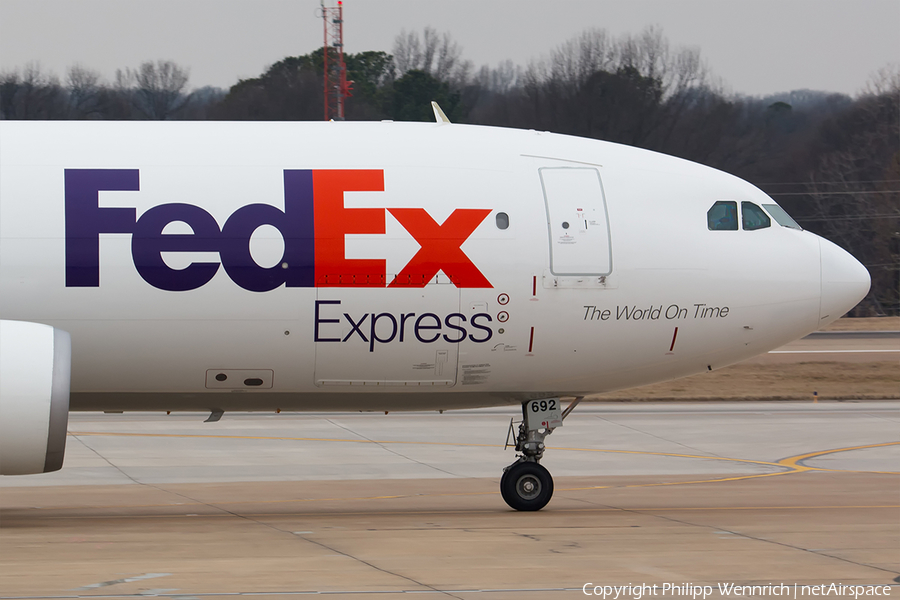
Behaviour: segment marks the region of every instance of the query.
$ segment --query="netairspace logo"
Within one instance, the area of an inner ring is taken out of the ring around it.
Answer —
[[[887,597],[891,595],[892,585],[846,585],[839,583],[813,585],[795,584],[740,585],[733,583],[718,583],[715,587],[711,585],[699,585],[690,583],[676,584],[672,583],[656,584],[631,584],[619,586],[601,585],[586,583],[582,588],[584,595],[597,596],[610,600],[627,599],[637,600],[649,596],[662,596],[688,598],[693,600],[704,599],[716,592],[721,596],[781,596],[793,599],[831,596],[857,599],[861,597]]]

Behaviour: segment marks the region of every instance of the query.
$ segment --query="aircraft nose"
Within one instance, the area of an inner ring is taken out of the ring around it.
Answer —
[[[830,241],[820,238],[821,291],[820,306],[820,325],[836,320],[855,306],[869,292],[871,280],[869,273],[864,266],[850,254]]]

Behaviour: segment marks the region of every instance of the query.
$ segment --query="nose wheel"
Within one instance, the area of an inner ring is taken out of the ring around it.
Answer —
[[[552,477],[546,468],[535,462],[523,462],[515,463],[506,468],[501,478],[500,486],[501,494],[504,500],[511,508],[521,511],[536,511],[542,509],[551,499],[554,487]]]
[[[580,401],[582,397],[577,397],[563,412],[560,407],[560,398],[533,400],[523,404],[523,418],[516,433],[512,420],[507,437],[507,447],[511,445],[510,438],[514,436],[515,448],[519,454],[517,461],[505,468],[500,483],[501,496],[511,508],[521,511],[538,511],[548,504],[553,494],[554,488],[553,480],[548,470],[539,464],[545,449],[544,439],[557,427],[561,426],[565,418]]]

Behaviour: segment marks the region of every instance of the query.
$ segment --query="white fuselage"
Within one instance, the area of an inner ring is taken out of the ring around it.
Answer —
[[[46,323],[72,334],[71,409],[377,410],[442,409],[514,403],[533,398],[601,392],[670,379],[731,364],[793,340],[842,315],[868,290],[868,274],[848,255],[813,234],[777,224],[755,230],[711,230],[707,213],[717,201],[775,204],[765,193],[737,178],[694,163],[618,145],[546,133],[444,124],[382,123],[245,123],[1,122],[0,135],[0,319]]]

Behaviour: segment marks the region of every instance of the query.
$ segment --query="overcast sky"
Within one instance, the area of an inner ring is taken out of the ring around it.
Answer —
[[[426,25],[449,33],[461,44],[464,56],[478,65],[494,65],[506,59],[524,65],[589,27],[604,28],[614,34],[637,33],[649,25],[659,25],[673,46],[694,46],[731,91],[757,95],[805,88],[854,94],[864,86],[874,72],[891,62],[900,62],[900,0],[345,0],[345,51],[390,50],[395,36],[403,29],[421,31]],[[211,85],[227,88],[241,78],[255,77],[271,64],[287,56],[305,54],[323,45],[322,20],[316,16],[319,0],[0,0],[0,72],[18,68],[34,60],[62,77],[67,66],[78,62],[111,78],[117,68],[132,67],[147,59],[170,59],[190,69],[192,87]]]

